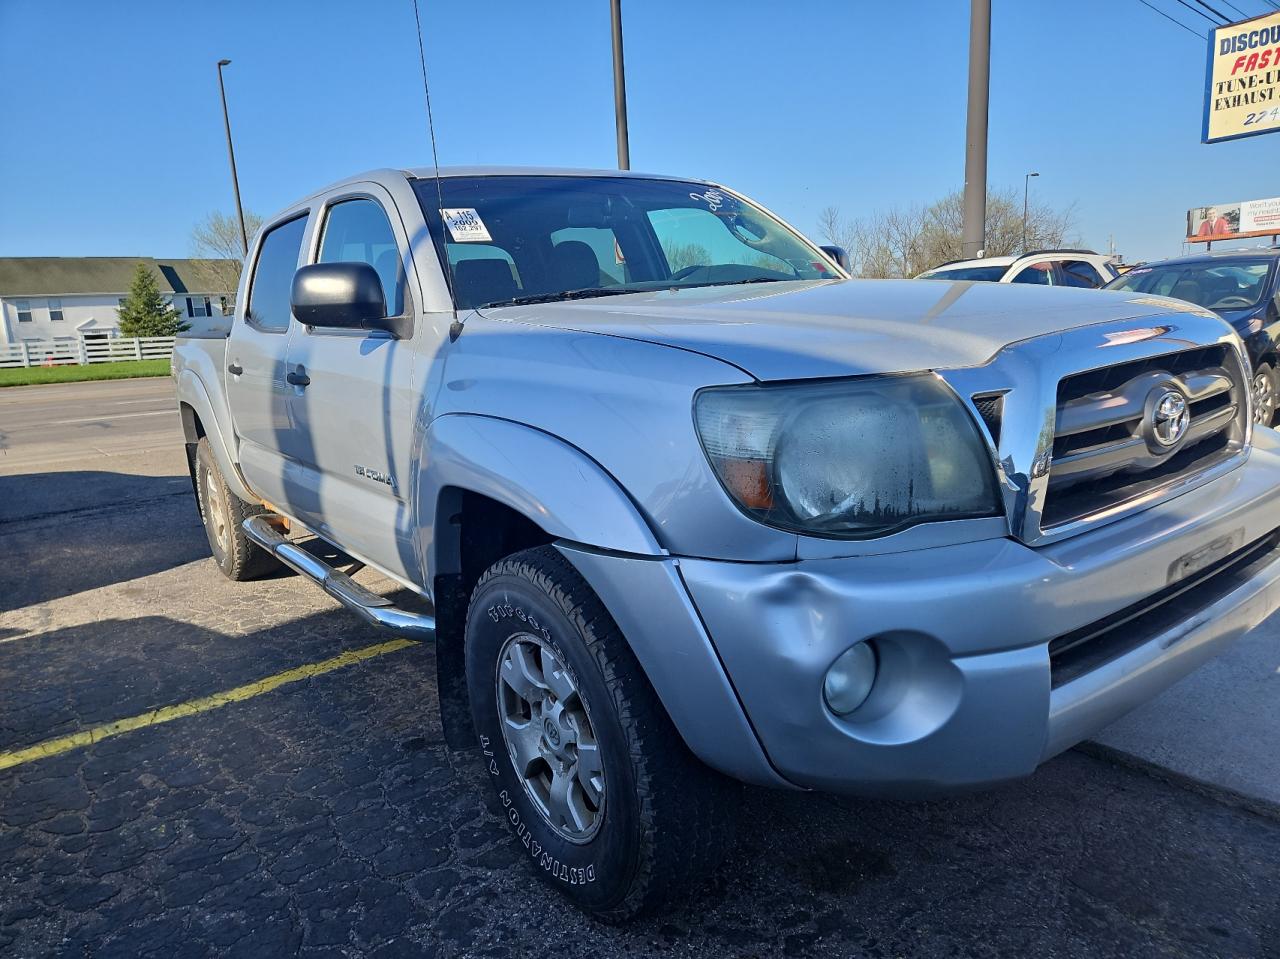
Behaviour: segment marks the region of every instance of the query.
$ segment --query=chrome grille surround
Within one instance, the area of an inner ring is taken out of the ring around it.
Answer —
[[[1217,316],[1196,311],[1097,324],[1010,344],[983,366],[939,372],[982,423],[982,415],[973,398],[1003,392],[1003,407],[998,441],[990,445],[1011,534],[1029,545],[1045,544],[1110,522],[1208,482],[1241,464],[1247,458],[1252,438],[1248,362],[1238,337]],[[1185,435],[1166,447],[1152,435],[1151,403],[1170,389],[1185,395],[1190,415]]]

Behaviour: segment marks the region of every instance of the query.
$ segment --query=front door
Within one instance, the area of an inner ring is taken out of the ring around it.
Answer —
[[[286,451],[291,461],[289,501],[300,521],[363,559],[403,578],[414,579],[417,564],[413,559],[411,518],[408,505],[415,414],[412,339],[397,339],[386,333],[314,328],[296,325],[288,356],[289,374],[307,385],[290,387],[291,447]],[[311,262],[363,262],[372,266],[381,278],[389,316],[412,315],[413,307],[405,272],[407,237],[392,200],[381,188],[368,184],[355,193],[332,197],[321,212]]]
[[[286,461],[281,451],[287,447],[291,433],[286,376],[286,362],[291,323],[290,294],[293,276],[298,267],[307,221],[305,212],[274,226],[264,234],[254,258],[246,306],[235,319],[227,344],[225,379],[230,408],[239,444],[238,459],[245,478],[256,493],[271,502],[287,509]]]

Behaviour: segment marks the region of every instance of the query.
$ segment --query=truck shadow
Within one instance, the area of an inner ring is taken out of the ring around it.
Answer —
[[[982,795],[924,803],[879,802],[749,789],[743,791],[737,844],[712,880],[666,914],[619,929],[589,920],[536,880],[528,855],[486,803],[490,784],[476,754],[448,753],[436,719],[434,652],[427,644],[391,652],[212,710],[132,732],[0,772],[0,839],[12,901],[25,907],[0,925],[0,946],[15,955],[152,951],[160,931],[177,929],[190,952],[219,952],[233,934],[267,955],[295,955],[322,941],[342,942],[358,955],[392,944],[407,954],[511,957],[550,954],[550,943],[571,942],[582,956],[1031,955],[1263,955],[1279,941],[1280,917],[1270,891],[1280,853],[1280,827],[1072,752],[1028,780]],[[287,591],[265,591],[224,609],[225,627],[210,629],[158,615],[55,630],[0,645],[0,750],[9,750],[243,684],[387,639],[336,607],[257,630],[237,627],[250,616],[279,616]]]
[[[0,563],[0,613],[106,585],[132,580],[210,555],[187,476],[143,476],[102,471],[50,472],[0,476],[0,552],[9,557],[22,557],[22,562]]]

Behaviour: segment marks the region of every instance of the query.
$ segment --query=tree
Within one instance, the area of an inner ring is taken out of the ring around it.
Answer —
[[[120,334],[125,337],[173,336],[188,329],[189,325],[182,319],[181,315],[161,293],[154,273],[145,263],[138,263],[128,294],[121,302],[118,313]]]
[[[705,247],[695,243],[682,244],[678,243],[663,244],[663,251],[672,274],[692,266],[710,265],[712,261],[710,254]]]
[[[860,219],[847,220],[836,206],[826,207],[819,216],[819,228],[826,241],[845,247],[850,254],[854,274],[866,277],[911,277],[947,261],[962,258],[963,194],[958,190],[924,207],[891,208]],[[1018,190],[1010,188],[988,194],[985,255],[996,256],[1022,252],[1022,198]],[[1027,221],[1027,249],[1063,247],[1072,226],[1073,208],[1058,211],[1038,201],[1029,207]]]
[[[238,219],[215,210],[194,227],[190,236],[193,256],[207,260],[195,269],[201,284],[208,288],[200,292],[223,293],[234,293],[237,289],[244,254]],[[263,218],[250,211],[244,211],[246,233],[251,239],[261,227]]]

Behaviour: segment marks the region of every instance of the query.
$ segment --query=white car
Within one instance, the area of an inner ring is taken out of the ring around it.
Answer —
[[[1020,256],[1011,255],[952,261],[920,274],[917,279],[939,279],[1018,283],[1085,288],[1099,288],[1119,275],[1110,257],[1087,250],[1063,249],[1031,251]]]

